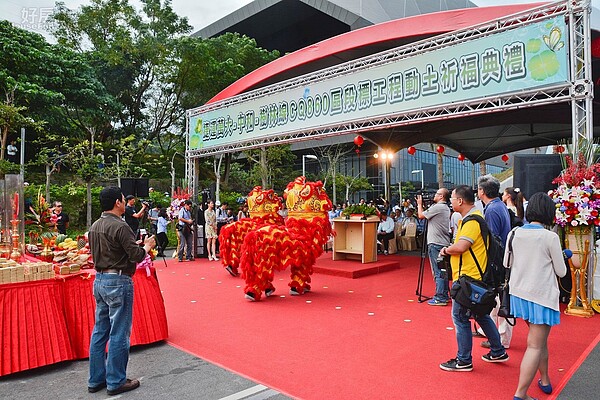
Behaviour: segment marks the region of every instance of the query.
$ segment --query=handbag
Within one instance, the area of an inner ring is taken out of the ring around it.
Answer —
[[[508,253],[505,280],[500,293],[500,306],[498,312],[498,316],[506,318],[508,324],[512,326],[516,325],[516,320],[510,309],[510,296],[509,283],[513,257],[513,253],[512,242],[514,238],[515,232],[517,228],[516,228],[511,231],[510,236],[508,240]]]
[[[454,301],[470,310],[471,314],[477,317],[478,316],[488,315],[493,310],[496,305],[496,294],[494,290],[490,288],[482,281],[466,275],[461,275],[456,283],[454,283],[451,289],[450,294]]]
[[[477,317],[489,314],[496,306],[496,291],[484,282],[467,275],[461,275],[462,259],[461,254],[459,265],[459,279],[453,283],[450,293],[451,298],[459,304],[468,309],[472,316]],[[483,276],[483,272],[478,261],[473,254],[473,258],[481,276]]]

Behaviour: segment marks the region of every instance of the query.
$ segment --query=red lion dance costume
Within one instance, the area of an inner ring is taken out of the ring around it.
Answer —
[[[264,190],[258,185],[248,195],[247,202],[250,214],[250,218],[244,218],[231,224],[226,225],[222,227],[219,236],[221,261],[227,271],[233,276],[239,275],[238,268],[240,264],[241,252],[244,239],[248,232],[252,231],[267,225],[283,225],[285,220],[276,212],[282,208],[281,200],[272,189]]]
[[[332,232],[327,212],[332,208],[332,204],[324,190],[321,182],[306,182],[304,177],[299,177],[288,185],[284,194],[288,211],[288,217],[284,226],[270,225],[249,232],[244,240],[240,264],[246,284],[244,291],[247,299],[253,301],[260,300],[262,293],[269,297],[275,290],[272,283],[274,276],[274,270],[284,270],[289,267],[291,272],[290,295],[299,295],[310,290],[311,274],[317,257],[323,253],[323,246],[327,241]]]

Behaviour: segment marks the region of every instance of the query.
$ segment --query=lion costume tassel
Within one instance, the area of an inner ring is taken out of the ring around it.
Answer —
[[[260,300],[263,292],[267,298],[276,290],[273,285],[274,271],[290,268],[291,279],[289,285],[291,295],[300,295],[310,290],[311,276],[316,259],[322,254],[324,246],[332,232],[327,212],[332,208],[332,204],[324,190],[321,182],[306,182],[304,177],[299,177],[288,185],[284,194],[288,211],[288,217],[284,226],[278,225],[268,225],[248,232],[243,242],[241,259],[240,264],[246,284],[244,291],[246,298],[252,301]]]
[[[244,218],[231,224],[226,225],[222,227],[219,236],[221,261],[227,271],[233,276],[239,276],[238,270],[240,261],[243,242],[246,235],[250,232],[264,226],[271,225],[283,225],[285,220],[277,213],[281,208],[282,205],[281,200],[272,189],[264,190],[258,185],[248,195],[247,202],[250,214],[250,218]]]

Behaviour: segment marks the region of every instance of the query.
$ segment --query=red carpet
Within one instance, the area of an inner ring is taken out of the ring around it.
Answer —
[[[527,326],[521,321],[517,324],[509,354],[511,359],[505,364],[487,364],[479,358],[488,351],[479,346],[480,339],[474,339],[474,371],[470,373],[452,373],[439,370],[439,363],[455,357],[456,343],[449,307],[433,307],[417,302],[415,293],[420,257],[394,256],[385,257],[400,262],[400,269],[356,279],[314,273],[312,282],[313,292],[299,297],[288,296],[287,273],[275,274],[276,295],[256,303],[245,301],[242,290],[244,282],[227,274],[219,263],[203,259],[190,263],[169,262],[169,267],[156,263],[167,311],[171,344],[181,349],[296,398],[309,399],[434,399],[443,397],[485,399],[511,399],[518,380],[518,370],[526,344]],[[529,394],[542,399],[555,397],[582,360],[591,343],[597,340],[600,329],[600,316],[589,319],[561,315],[561,325],[553,329],[549,340],[551,381],[558,390],[549,397],[533,386]],[[433,285],[429,265],[426,261],[424,293],[432,293]]]

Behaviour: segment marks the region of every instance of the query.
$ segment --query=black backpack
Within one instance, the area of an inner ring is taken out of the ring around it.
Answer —
[[[503,264],[504,252],[504,246],[501,238],[496,235],[492,234],[485,220],[482,216],[475,214],[471,214],[464,218],[462,223],[463,225],[467,222],[473,220],[478,221],[486,249],[487,257],[487,264],[486,269],[482,275],[482,281],[490,287],[499,293],[502,286],[505,280],[505,268]],[[483,271],[471,247],[469,250],[479,270]]]

